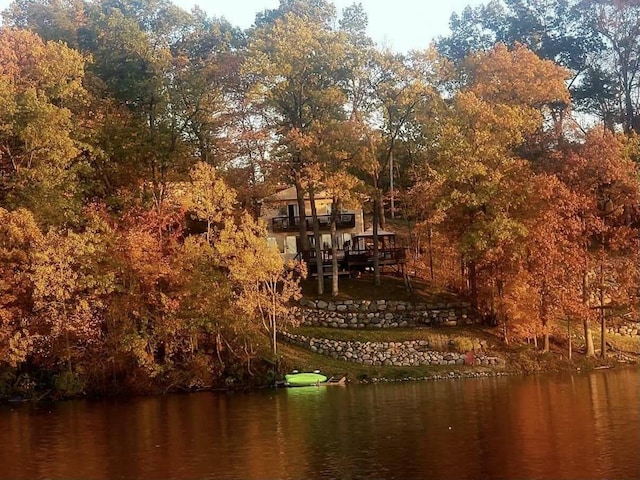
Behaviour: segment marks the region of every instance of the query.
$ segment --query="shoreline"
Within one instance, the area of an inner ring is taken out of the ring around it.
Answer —
[[[512,377],[536,375],[588,373],[598,370],[616,370],[622,368],[631,368],[640,369],[640,361],[636,360],[628,362],[618,362],[590,365],[583,363],[583,367],[538,369],[534,371],[491,369],[474,369],[464,372],[457,370],[426,375],[406,375],[395,377],[376,376],[361,378],[351,378],[347,376],[346,385],[369,385],[376,384],[459,380],[466,379],[482,379],[504,377]],[[210,387],[195,389],[180,389],[139,393],[119,393],[111,395],[86,394],[65,398],[56,398],[49,393],[31,398],[15,396],[0,400],[0,405],[15,405],[31,403],[36,404],[43,402],[59,402],[83,399],[91,400],[112,399],[127,399],[139,397],[152,397],[179,394],[234,392],[246,392],[267,389],[280,388],[272,382],[264,384]]]

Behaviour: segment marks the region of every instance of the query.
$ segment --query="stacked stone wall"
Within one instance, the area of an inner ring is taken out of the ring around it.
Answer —
[[[475,364],[473,365],[502,366],[506,363],[503,359],[490,355],[483,350],[461,353],[430,350],[428,340],[414,340],[399,342],[370,342],[346,341],[307,337],[282,331],[281,336],[284,340],[320,354],[326,355],[336,359],[368,365],[387,366],[452,365]]]
[[[630,323],[608,327],[607,329],[607,333],[630,337],[636,337],[640,336],[640,323],[634,322],[636,323]]]
[[[477,322],[477,318],[471,313],[471,309],[468,303],[416,303],[401,301],[379,300],[342,300],[336,301],[312,300],[302,299],[300,305],[301,325],[340,328],[398,328],[430,325],[435,326],[450,326],[471,324]]]

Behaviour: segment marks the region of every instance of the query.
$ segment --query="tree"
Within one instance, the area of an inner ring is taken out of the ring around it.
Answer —
[[[315,18],[304,11],[298,14],[295,1],[291,3],[292,10],[277,16],[272,22],[266,23],[256,30],[249,44],[248,58],[243,68],[244,72],[255,77],[254,88],[254,101],[263,103],[266,111],[271,115],[271,124],[277,136],[279,146],[274,153],[280,158],[283,177],[288,179],[296,188],[299,213],[299,234],[303,252],[308,252],[310,248],[306,233],[305,193],[309,196],[313,219],[318,279],[318,293],[324,291],[320,240],[315,210],[315,195],[320,189],[316,178],[303,176],[313,173],[316,160],[306,147],[309,132],[331,120],[344,118],[345,97],[340,85],[341,73],[345,63],[345,36],[330,28],[326,17]]]
[[[37,319],[39,336],[37,356],[42,367],[56,369],[59,364],[66,364],[66,372],[59,379],[62,390],[75,395],[81,384],[76,382],[78,363],[90,360],[93,356],[89,353],[100,346],[102,339],[102,330],[108,297],[114,289],[114,274],[104,262],[109,232],[94,228],[89,228],[80,234],[69,231],[50,230],[42,239],[34,255],[29,278],[33,285],[33,309]]]
[[[266,229],[245,213],[237,226],[232,219],[227,221],[215,246],[216,253],[219,257],[221,265],[228,269],[230,278],[235,285],[238,293],[237,301],[240,308],[249,315],[261,318],[264,326],[270,335],[273,356],[277,357],[277,330],[285,325],[295,323],[295,318],[291,315],[289,301],[300,298],[299,279],[306,274],[302,265],[293,263],[285,266],[279,252],[266,242]]]
[[[602,333],[601,338],[605,337],[604,298],[615,299],[622,304],[632,305],[636,294],[629,290],[629,282],[633,282],[633,276],[620,275],[620,264],[626,264],[629,269],[634,270],[632,266],[637,248],[638,214],[637,210],[639,189],[637,164],[634,160],[637,155],[637,142],[635,138],[628,139],[603,130],[597,129],[589,133],[583,145],[564,152],[560,162],[554,161],[549,168],[557,169],[558,175],[581,200],[579,212],[582,228],[580,243],[583,250],[583,266],[582,270],[584,310],[594,306],[599,309]],[[585,316],[585,335],[589,346],[589,316]],[[604,357],[606,349],[603,342],[601,353]],[[588,354],[592,355],[593,351],[588,350]]]
[[[180,195],[185,209],[198,220],[205,221],[207,225],[206,235],[207,241],[212,241],[212,228],[216,225],[222,226],[226,218],[232,215],[235,199],[235,192],[227,186],[225,182],[217,175],[215,169],[210,165],[200,161],[191,169],[190,174],[191,181],[188,189]]]
[[[459,64],[469,53],[491,49],[495,43],[500,42],[512,47],[517,43],[521,43],[542,58],[550,60],[569,69],[572,73],[569,85],[577,109],[600,118],[605,126],[613,130],[620,124],[627,133],[636,129],[637,104],[638,72],[638,6],[636,1],[564,0],[552,2],[537,0],[504,0],[473,8],[467,7],[461,15],[453,14],[450,23],[452,34],[437,41],[439,52]]]
[[[14,368],[24,364],[35,349],[38,332],[34,327],[33,308],[33,285],[29,273],[34,262],[34,255],[42,241],[43,236],[31,212],[22,208],[12,212],[0,208],[0,360]]]
[[[0,94],[4,106],[0,114],[0,203],[15,208],[22,206],[31,209],[39,221],[48,224],[58,224],[74,220],[79,212],[81,198],[77,178],[83,166],[78,156],[80,152],[76,139],[78,119],[75,114],[79,109],[86,94],[82,83],[84,76],[84,59],[80,54],[60,43],[43,41],[29,31],[1,28],[0,33]]]

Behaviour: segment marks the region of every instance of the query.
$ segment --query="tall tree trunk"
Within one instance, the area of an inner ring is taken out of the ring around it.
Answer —
[[[427,225],[427,234],[428,250],[428,254],[430,274],[430,278],[433,283],[434,280],[434,271],[433,258],[432,235],[432,231],[431,224],[428,220]]]
[[[375,198],[373,206],[373,224],[372,228],[373,234],[373,257],[374,279],[374,286],[380,286],[381,282],[380,275],[379,254],[378,241],[378,221],[379,219],[378,214],[379,204],[377,198]]]
[[[587,276],[587,269],[583,270],[582,295],[582,300],[585,307],[586,314],[583,319],[583,323],[585,340],[586,352],[585,352],[587,357],[591,357],[595,356],[595,352],[593,338],[590,323],[589,315],[588,310],[588,299]]]
[[[276,297],[275,292],[272,295],[271,317],[272,319],[272,341],[273,353],[274,357],[277,357],[277,340],[276,307]]]
[[[330,226],[331,242],[332,266],[332,296],[336,297],[339,293],[339,283],[338,260],[338,250],[337,227],[337,220],[339,209],[339,202],[334,198],[332,201],[331,222]]]
[[[585,352],[587,357],[595,357],[595,352],[593,338],[590,323],[590,319],[584,317],[583,322],[584,334],[585,338],[586,352]]]
[[[311,207],[313,228],[315,244],[316,263],[317,275],[317,291],[318,295],[324,295],[324,273],[321,243],[321,238],[317,213],[317,208],[315,202],[315,193],[312,187],[309,190],[309,198]]]
[[[548,328],[548,304],[547,300],[548,296],[546,279],[545,281],[544,279],[542,287],[541,310],[541,319],[543,327],[544,335],[544,344],[543,351],[547,354],[550,350],[550,346]]]
[[[601,358],[606,358],[606,321],[604,301],[604,267],[602,258],[600,259],[599,286],[599,312],[601,332]]]
[[[294,185],[296,189],[296,196],[299,213],[299,221],[298,230],[300,238],[300,244],[303,254],[303,260],[309,260],[308,253],[311,250],[309,240],[307,234],[305,200],[305,192],[302,186],[300,174],[297,170],[294,177]]]
[[[468,263],[469,271],[469,281],[471,300],[472,307],[477,310],[478,306],[477,283],[476,265],[475,261],[473,260]]]
[[[571,318],[567,316],[567,324],[568,344],[568,359],[571,360],[572,358],[572,341],[571,322]]]
[[[384,203],[382,191],[378,191],[377,196],[378,194],[377,204],[378,202],[378,224],[380,228],[384,230],[386,226],[386,218],[384,212]]]

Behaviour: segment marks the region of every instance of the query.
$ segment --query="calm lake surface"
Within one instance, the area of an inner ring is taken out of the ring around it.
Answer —
[[[580,374],[489,378],[320,388],[312,387],[245,392],[205,393],[119,400],[76,401],[53,404],[0,406],[0,478],[138,478],[142,479],[233,478],[383,478],[484,479],[488,478],[613,479],[640,478],[640,371],[629,368]]]

